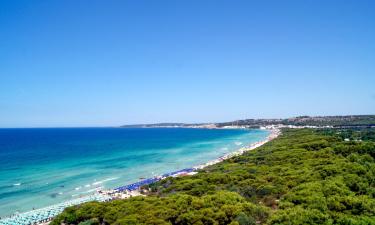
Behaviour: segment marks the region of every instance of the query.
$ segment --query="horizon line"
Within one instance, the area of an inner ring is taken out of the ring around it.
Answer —
[[[9,127],[0,127],[0,129],[40,129],[45,128],[43,129],[64,128],[120,128],[123,126],[149,125],[160,124],[210,124],[225,123],[244,120],[272,120],[281,119],[281,120],[294,118],[303,117],[340,117],[361,116],[375,116],[375,114],[347,114],[339,115],[335,114],[337,115],[324,115],[326,116],[318,115],[311,116],[307,115],[304,115],[288,117],[272,118],[254,118],[238,119],[221,122],[163,122],[141,123],[136,123],[117,125],[103,125],[75,126],[45,126],[41,126]]]

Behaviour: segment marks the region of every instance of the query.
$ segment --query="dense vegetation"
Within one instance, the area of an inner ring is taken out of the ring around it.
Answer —
[[[107,203],[88,203],[78,206],[68,208],[52,222],[52,225],[63,223],[72,224],[209,224],[349,224],[375,224],[375,143],[370,131],[352,131],[320,130],[302,129],[304,130],[284,130],[282,136],[253,151],[207,168],[194,176],[175,178],[169,178],[150,186],[151,191],[148,197],[137,197],[126,200],[119,200]],[[345,137],[353,141],[344,141]]]
[[[353,141],[368,141],[375,140],[375,129],[373,128],[368,128],[365,127],[361,128],[341,129],[323,129],[318,131],[318,132],[323,134],[334,135],[340,138],[342,139],[340,140],[345,140],[345,139]]]

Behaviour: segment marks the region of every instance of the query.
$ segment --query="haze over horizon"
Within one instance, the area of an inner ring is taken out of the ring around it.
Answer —
[[[197,123],[202,122],[221,122],[251,118],[285,118],[304,115],[315,116],[354,115],[375,114],[375,26],[374,1],[269,1],[265,2],[237,1],[163,1],[163,3],[148,1],[4,1],[0,2],[0,48],[0,127],[60,127],[105,126],[167,122]]]

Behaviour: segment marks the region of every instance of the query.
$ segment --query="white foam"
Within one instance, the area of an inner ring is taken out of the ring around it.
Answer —
[[[16,183],[12,185],[16,186],[20,186],[22,184],[20,183]]]
[[[99,184],[103,183],[103,181],[100,181],[92,183],[93,186],[99,185]]]
[[[242,142],[235,142],[235,145],[239,146],[242,145]]]
[[[96,187],[98,188],[91,189],[85,192],[86,193],[94,192],[101,189],[101,187]]]
[[[93,186],[95,186],[103,183],[106,182],[113,180],[115,180],[119,178],[117,177],[112,177],[114,178],[109,178],[99,181],[92,183]]]

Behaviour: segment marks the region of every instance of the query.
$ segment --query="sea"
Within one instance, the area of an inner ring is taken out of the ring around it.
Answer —
[[[165,173],[195,166],[217,158],[249,144],[265,139],[269,133],[265,130],[249,129],[199,129],[177,128],[27,128],[23,129],[0,129],[0,217],[47,206],[94,193],[101,188],[113,188],[138,181],[143,178],[148,178]]]

